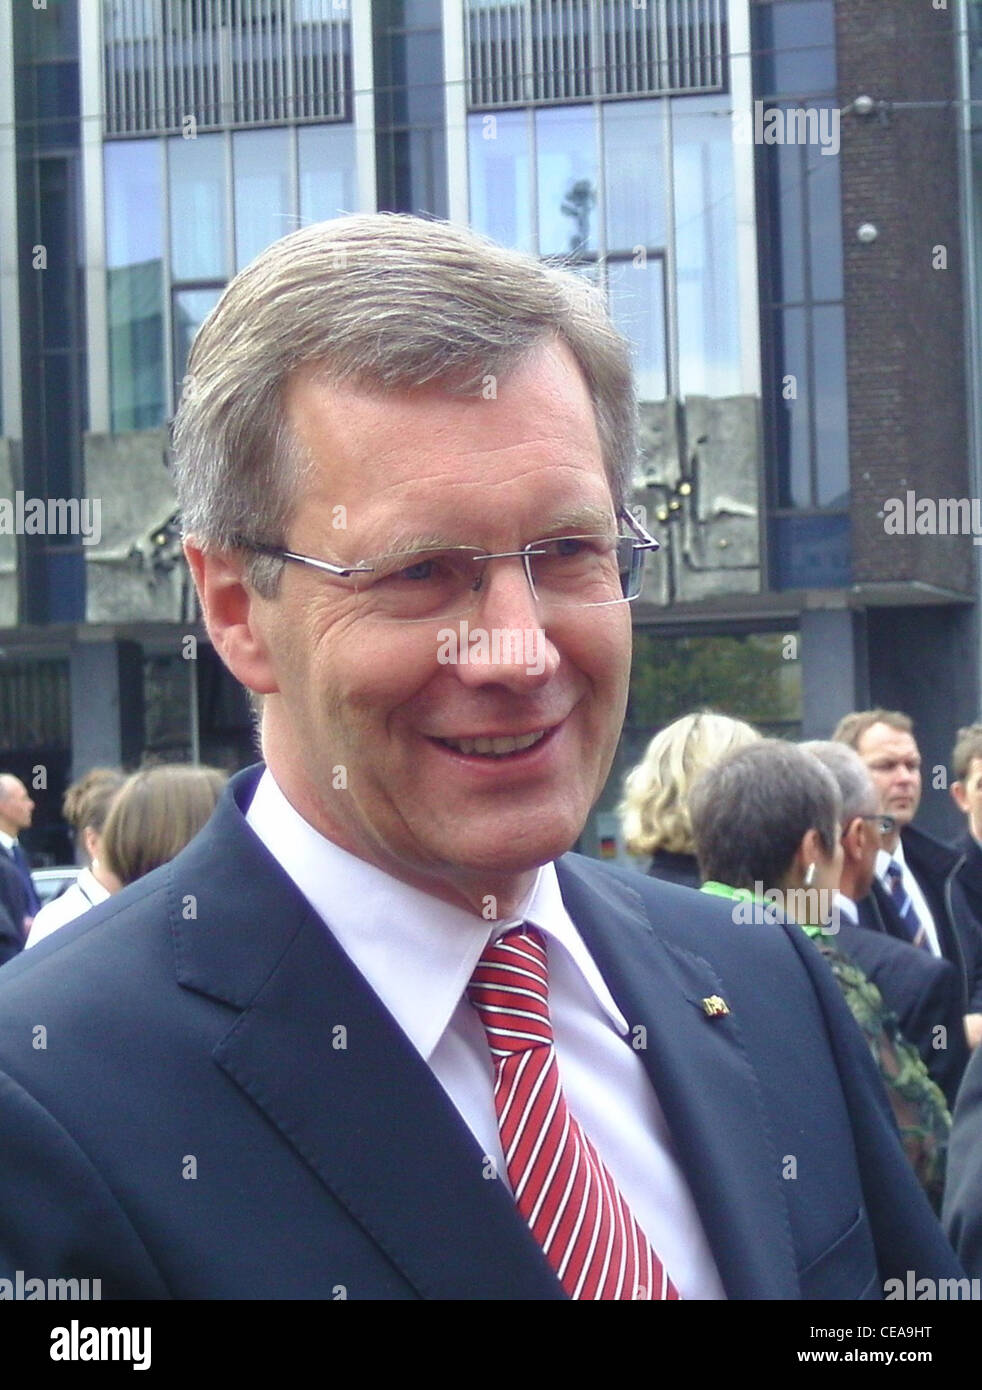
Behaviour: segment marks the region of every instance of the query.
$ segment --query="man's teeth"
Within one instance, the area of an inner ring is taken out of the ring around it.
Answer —
[[[449,746],[465,754],[478,754],[496,756],[502,756],[527,749],[545,737],[545,730],[520,736],[484,737],[440,740]]]

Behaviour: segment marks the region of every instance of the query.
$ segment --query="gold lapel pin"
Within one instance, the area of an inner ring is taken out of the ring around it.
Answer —
[[[714,995],[701,1000],[702,1006],[707,1016],[712,1018],[725,1016],[730,1013],[729,1007],[724,999],[718,995]]]

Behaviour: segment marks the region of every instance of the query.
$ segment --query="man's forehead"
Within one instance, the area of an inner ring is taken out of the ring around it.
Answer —
[[[292,430],[309,462],[301,475],[301,512],[341,503],[342,521],[333,528],[359,533],[366,544],[382,543],[393,551],[484,541],[468,533],[500,521],[503,534],[521,530],[523,542],[549,534],[579,534],[614,530],[614,506],[592,404],[575,360],[562,345],[547,345],[518,368],[487,399],[455,395],[437,383],[414,389],[373,390],[353,381],[333,382],[311,368],[301,368],[289,382],[285,400]]]
[[[864,732],[859,741],[858,752],[868,761],[874,759],[919,759],[919,753],[916,742],[910,732],[877,722]]]

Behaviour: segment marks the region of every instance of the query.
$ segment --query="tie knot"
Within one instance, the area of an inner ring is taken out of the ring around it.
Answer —
[[[886,877],[890,880],[896,882],[901,882],[903,877],[902,870],[897,860],[891,859],[886,870]]]
[[[548,1004],[548,983],[545,941],[537,928],[527,926],[513,929],[486,947],[474,971],[467,989],[468,998],[476,1010],[485,1029],[492,1054],[497,1060],[541,1046],[552,1046],[553,1037]]]

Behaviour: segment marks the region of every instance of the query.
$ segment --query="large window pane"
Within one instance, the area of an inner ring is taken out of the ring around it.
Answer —
[[[809,245],[811,261],[811,292],[813,300],[842,300],[844,292],[841,212],[840,161],[839,156],[823,155],[821,147],[805,146],[807,161],[807,182],[809,221]]]
[[[658,100],[609,103],[603,107],[604,157],[607,204],[606,210],[607,246],[609,251],[630,250],[638,246],[663,248],[666,234],[664,147],[667,104]]]
[[[174,370],[175,396],[179,398],[188,356],[195,334],[203,321],[222,293],[222,286],[216,286],[203,289],[175,291],[173,297]]]
[[[770,542],[775,575],[775,587],[779,589],[820,588],[842,588],[852,584],[851,563],[851,531],[849,514],[829,513],[805,516],[778,517],[772,521]],[[786,663],[793,667],[799,663]]]
[[[529,114],[525,111],[504,111],[492,114],[476,114],[469,117],[470,219],[473,226],[501,244],[535,253],[531,200],[531,164]]]
[[[764,93],[769,96],[785,95],[793,97],[835,91],[836,84],[834,0],[777,0],[773,3],[751,6],[756,21],[754,47],[760,55]]]
[[[801,147],[794,145],[776,145],[764,148],[764,157],[770,168],[774,193],[774,214],[771,227],[774,285],[774,298],[779,302],[799,303],[806,299],[804,233],[805,178]]]
[[[639,400],[644,401],[663,400],[666,394],[666,366],[664,316],[664,262],[658,257],[640,257],[636,260],[609,263],[608,281],[611,316],[619,329],[631,341]]]
[[[111,428],[114,432],[158,426],[165,417],[163,366],[162,160],[159,140],[108,142],[104,148],[107,250],[109,345],[111,388]]]
[[[802,307],[775,312],[775,359],[778,399],[776,415],[779,507],[811,507],[813,503],[811,487],[811,454],[809,373],[807,349],[807,311]]]
[[[639,627],[635,633],[626,731],[640,731],[643,737],[634,746],[638,762],[653,732],[691,710],[707,707],[751,722],[767,735],[795,738],[800,736],[802,663],[786,660],[786,636],[780,633],[706,634],[679,637],[659,635]]]
[[[594,110],[589,107],[560,107],[535,111],[538,188],[539,249],[540,255],[566,255],[598,250],[598,181]]]
[[[282,129],[236,132],[233,137],[233,164],[235,215],[236,270],[247,264],[269,245],[295,228],[297,224],[291,193],[289,133]]]
[[[228,270],[226,262],[227,229],[225,155],[225,135],[213,134],[186,140],[179,136],[169,140],[171,255],[173,277],[178,280],[225,278]]]
[[[816,306],[813,313],[818,506],[848,506],[849,485],[844,306]]]
[[[699,394],[722,398],[740,392],[739,358],[737,244],[729,97],[672,100],[672,113],[680,387],[682,395]]]
[[[298,134],[299,156],[300,216],[302,224],[334,218],[342,213],[355,211],[358,206],[355,167],[354,132],[350,125],[300,127]]]

